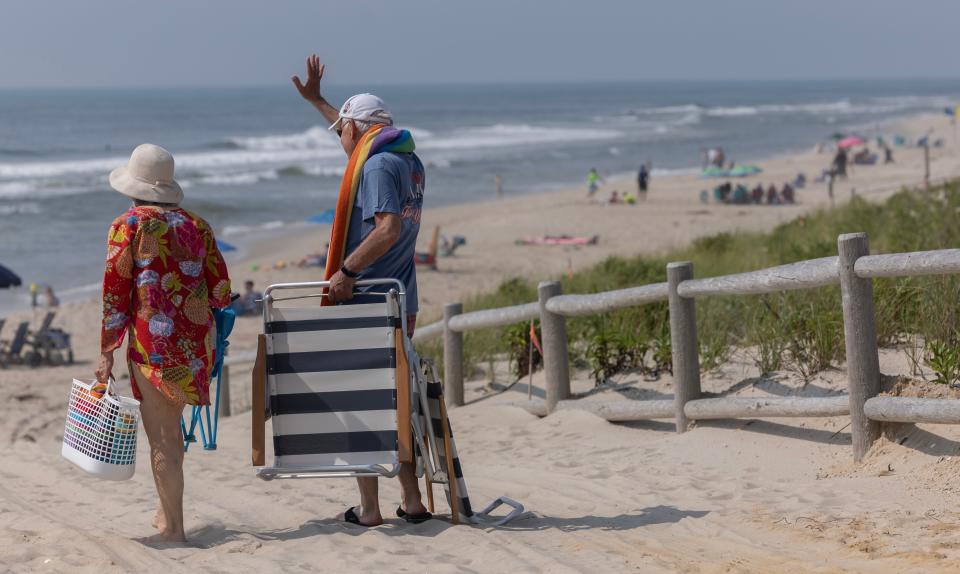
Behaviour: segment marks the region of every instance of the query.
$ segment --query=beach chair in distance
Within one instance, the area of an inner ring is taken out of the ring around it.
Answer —
[[[27,343],[28,338],[29,322],[25,321],[19,324],[15,331],[13,338],[9,341],[0,341],[0,366],[5,367],[11,364],[16,364],[23,363],[24,359],[22,355],[23,348]]]
[[[486,510],[506,503],[515,509],[508,516],[494,519],[484,512],[474,513],[470,506],[443,404],[441,383],[429,363],[420,361],[406,335],[405,293],[402,283],[392,280],[361,280],[357,285],[391,285],[390,292],[358,294],[363,303],[341,306],[321,306],[318,301],[329,282],[277,284],[264,291],[264,333],[258,343],[258,358],[253,370],[253,466],[265,466],[265,422],[272,419],[274,465],[256,470],[261,479],[376,476],[395,477],[402,463],[416,463],[417,475],[425,477],[428,485],[438,482],[447,485],[454,520],[496,526],[524,512],[522,505],[502,497]]]

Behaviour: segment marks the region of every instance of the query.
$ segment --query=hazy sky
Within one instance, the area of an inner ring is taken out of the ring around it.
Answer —
[[[422,83],[746,78],[937,77],[960,75],[960,0],[538,0],[259,0],[3,0],[0,9],[0,87],[267,85],[287,82],[290,74],[301,72],[304,55],[316,51],[328,65],[328,79],[334,83]]]

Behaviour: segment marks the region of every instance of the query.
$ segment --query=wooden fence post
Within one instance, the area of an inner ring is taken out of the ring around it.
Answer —
[[[540,282],[538,287],[545,377],[546,399],[548,413],[553,411],[559,401],[569,398],[570,394],[570,384],[568,354],[568,343],[564,316],[547,311],[546,304],[549,299],[561,294],[561,284],[556,281]]]
[[[455,316],[462,314],[462,303],[445,304],[443,314],[444,328],[443,332],[444,344],[444,394],[449,404],[453,406],[460,406],[464,404],[463,371],[463,345],[464,337],[463,333],[454,331],[449,328],[449,320]]]
[[[700,384],[699,355],[696,328],[695,300],[691,298],[681,298],[676,288],[682,281],[693,278],[693,267],[691,262],[672,262],[667,265],[668,293],[671,339],[676,432],[681,433],[686,431],[689,421],[684,411],[684,406],[688,401],[700,398],[701,388]]]
[[[872,280],[857,277],[854,271],[856,259],[869,254],[868,239],[865,233],[841,234],[838,239],[839,269],[841,287],[851,424],[854,460],[859,462],[880,435],[880,424],[867,418],[864,409],[865,402],[878,394],[880,383],[879,360],[876,334],[872,284]]]

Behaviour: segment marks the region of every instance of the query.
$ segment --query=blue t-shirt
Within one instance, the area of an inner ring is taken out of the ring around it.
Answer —
[[[397,241],[385,254],[359,273],[358,279],[391,278],[400,280],[406,287],[407,314],[415,314],[418,310],[418,298],[415,263],[415,248],[420,225],[425,179],[425,173],[422,163],[414,153],[402,153],[382,152],[369,158],[364,165],[348,232],[346,250],[347,257],[356,249],[375,227],[375,214],[380,213],[390,213],[399,215],[401,219],[401,232]],[[373,286],[356,290],[386,292],[390,286]],[[369,302],[368,297],[354,297],[353,303]]]

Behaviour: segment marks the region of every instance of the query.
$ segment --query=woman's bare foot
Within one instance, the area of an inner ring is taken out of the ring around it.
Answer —
[[[166,518],[164,513],[162,507],[158,507],[154,517],[151,524],[155,529],[162,531],[166,529]]]
[[[183,533],[161,532],[160,533],[140,539],[138,540],[144,544],[156,547],[179,547],[187,545],[187,539]]]

